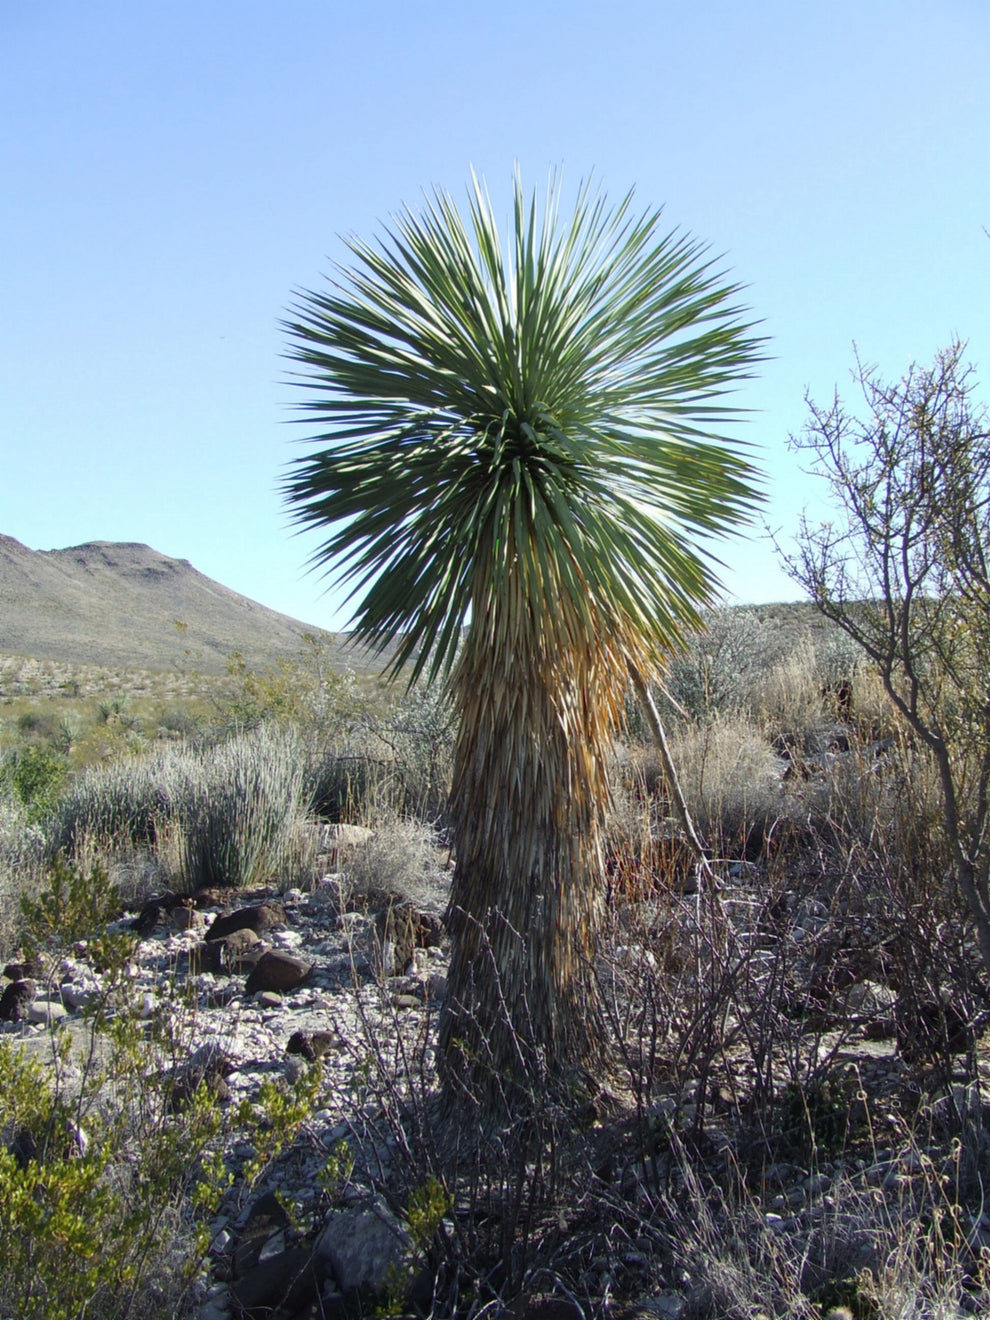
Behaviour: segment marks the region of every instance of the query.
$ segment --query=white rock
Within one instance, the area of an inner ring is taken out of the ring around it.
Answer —
[[[26,1019],[30,1024],[50,1025],[63,1020],[68,1016],[68,1011],[60,999],[56,1000],[49,998],[38,998],[26,1009]]]

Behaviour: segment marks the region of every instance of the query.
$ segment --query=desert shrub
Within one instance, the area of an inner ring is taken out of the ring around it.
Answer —
[[[359,903],[363,897],[391,893],[410,899],[422,907],[437,911],[446,905],[449,888],[449,876],[446,872],[447,853],[441,848],[435,829],[428,824],[409,818],[377,819],[371,838],[349,852],[346,861],[346,881],[345,898]]]
[[[397,795],[396,784],[387,750],[366,730],[353,729],[334,733],[311,732],[302,739],[304,790],[314,815],[329,821],[352,820],[364,811],[365,804],[376,802],[380,809],[388,809]]]
[[[23,807],[30,821],[38,821],[54,808],[60,797],[67,772],[66,760],[52,746],[41,743],[30,743],[10,756],[0,767],[0,776],[14,797]]]
[[[825,741],[823,734],[835,722],[826,709],[826,686],[819,672],[815,647],[807,640],[763,674],[751,692],[751,710],[753,718],[768,739],[807,750],[815,750]]]
[[[392,771],[401,799],[401,810],[408,815],[435,820],[445,811],[449,792],[454,740],[454,714],[449,700],[440,688],[432,689],[421,684],[401,696],[382,716],[368,723],[369,730],[392,752]]]
[[[190,1053],[177,1019],[164,1015],[145,1022],[128,1004],[133,936],[105,931],[106,917],[120,908],[105,873],[82,871],[60,861],[52,871],[50,888],[24,904],[28,944],[53,968],[74,939],[85,933],[99,956],[103,990],[86,1014],[94,1045],[73,1055],[70,1035],[52,1043],[51,1067],[8,1041],[0,1040],[0,1203],[3,1207],[3,1251],[0,1255],[0,1316],[14,1320],[77,1320],[84,1315],[109,1320],[162,1320],[184,1313],[190,1286],[200,1274],[209,1244],[208,1222],[234,1180],[223,1154],[235,1129],[254,1144],[255,1155],[241,1176],[255,1180],[291,1137],[312,1105],[316,1075],[302,1077],[294,1090],[270,1084],[257,1104],[223,1112],[207,1083],[174,1104],[175,1063]]]
[[[669,694],[680,708],[695,719],[708,719],[715,715],[746,710],[751,703],[752,695],[762,676],[785,658],[788,642],[778,627],[761,618],[755,610],[726,609],[707,612],[704,630],[692,636],[685,652],[672,658],[665,681]]]
[[[253,885],[274,874],[295,822],[305,811],[303,760],[293,733],[264,726],[214,747],[176,746],[144,758],[122,759],[82,772],[53,816],[46,823],[50,855],[65,851],[76,854],[97,842],[113,850],[123,846],[166,846],[177,851],[177,866],[185,883],[194,887],[201,884]]]
[[[184,759],[185,779],[180,797],[172,803],[172,815],[178,830],[185,881],[192,889],[202,885],[254,886],[275,876],[295,822],[305,813],[302,768],[295,737],[283,731],[263,726],[254,732],[228,741],[212,751],[187,754]]]
[[[359,703],[353,673],[335,671],[330,659],[327,635],[304,634],[301,652],[296,657],[283,659],[259,672],[250,669],[241,654],[235,650],[228,658],[226,690],[215,702],[215,722],[220,736],[243,732],[269,723],[285,727],[329,730],[339,726],[350,708]]]
[[[684,725],[671,733],[671,751],[688,807],[703,837],[714,847],[732,847],[755,831],[761,837],[785,810],[782,780],[783,764],[772,748],[746,717],[732,715],[701,725]]]
[[[449,792],[453,741],[453,721],[449,705],[440,693],[419,687],[387,701],[365,702],[351,706],[348,719],[332,729],[311,734],[306,741],[306,788],[315,812],[326,819],[336,820],[401,815],[436,821],[445,811]]]
[[[78,772],[63,799],[46,823],[51,855],[77,851],[86,840],[108,844],[126,841],[136,844],[153,844],[164,820],[174,813],[174,803],[185,775],[181,773],[182,757],[161,753],[145,758],[120,758]]]
[[[0,950],[11,950],[16,943],[20,927],[19,906],[21,894],[35,887],[43,874],[45,862],[45,839],[39,824],[29,823],[22,808],[11,799],[0,794]]]

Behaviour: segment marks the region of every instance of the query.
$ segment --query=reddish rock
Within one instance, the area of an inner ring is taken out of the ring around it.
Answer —
[[[217,917],[204,936],[207,941],[222,939],[238,931],[249,930],[259,934],[287,925],[285,910],[282,904],[271,902],[243,908],[231,913]]]
[[[312,964],[291,955],[276,951],[268,951],[261,956],[248,977],[246,985],[246,993],[251,994],[261,991],[271,991],[280,992],[293,989],[307,979],[312,969]]]

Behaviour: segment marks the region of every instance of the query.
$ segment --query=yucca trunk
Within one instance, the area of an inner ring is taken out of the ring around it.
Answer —
[[[452,803],[456,865],[449,913],[453,946],[447,1002],[440,1030],[440,1062],[449,1097],[471,1093],[482,1106],[501,1096],[512,1104],[571,1069],[595,1065],[601,1049],[601,1019],[593,967],[604,896],[602,825],[609,799],[607,760],[625,678],[622,663],[611,664],[613,649],[568,629],[563,604],[554,618],[544,618],[545,634],[523,606],[524,620],[485,620],[472,626],[453,687],[461,719],[455,754]]]

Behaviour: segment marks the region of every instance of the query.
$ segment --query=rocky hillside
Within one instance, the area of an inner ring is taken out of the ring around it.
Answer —
[[[33,551],[11,537],[0,535],[0,652],[79,664],[164,669],[179,663],[206,673],[222,672],[229,654],[237,649],[253,669],[298,653],[303,634],[318,630],[246,598],[201,574],[187,560],[173,559],[143,544],[99,541],[52,551]]]

